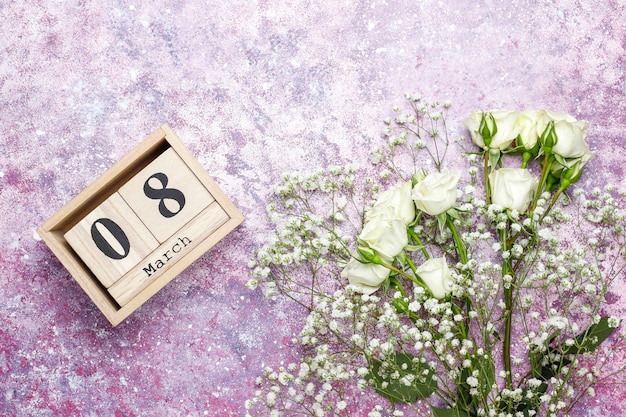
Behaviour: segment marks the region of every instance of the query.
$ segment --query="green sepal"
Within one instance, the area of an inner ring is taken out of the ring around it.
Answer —
[[[411,177],[412,187],[414,187],[418,183],[424,179],[428,174],[427,173],[424,169],[422,169],[419,171]]]
[[[463,220],[460,215],[458,210],[456,208],[452,208],[446,211],[446,212],[449,216],[450,217],[456,220],[463,221]]]
[[[492,114],[483,112],[481,116],[481,120],[479,125],[478,132],[482,137],[484,143],[486,147],[489,147],[493,137],[497,132],[497,125],[494,118]]]
[[[489,152],[489,162],[490,172],[494,170],[499,164],[501,160],[501,158],[502,152],[498,149],[490,149]]]
[[[360,262],[365,263],[371,263],[379,265],[384,264],[381,258],[375,250],[369,247],[369,245],[363,242],[359,242],[356,249],[362,259],[357,258]]]
[[[437,214],[437,220],[439,232],[440,235],[442,235],[446,226],[447,219],[447,215],[445,211],[444,213]]]

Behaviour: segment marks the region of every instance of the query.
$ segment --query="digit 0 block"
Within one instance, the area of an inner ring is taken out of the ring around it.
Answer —
[[[108,288],[125,273],[147,256],[160,244],[133,211],[118,193],[114,193],[93,211],[87,215],[77,224],[64,235],[65,239],[101,283]]]
[[[165,125],[153,133],[38,228],[38,233],[112,325],[119,324],[187,267],[245,220],[242,215],[169,128]]]

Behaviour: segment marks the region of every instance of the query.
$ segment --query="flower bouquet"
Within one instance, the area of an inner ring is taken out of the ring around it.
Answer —
[[[621,320],[604,313],[613,281],[624,273],[626,211],[621,208],[626,193],[609,186],[586,193],[575,187],[592,156],[586,140],[587,123],[567,114],[548,111],[480,111],[463,120],[473,143],[460,140],[458,158],[448,165],[450,142],[445,118],[449,104],[425,103],[418,97],[406,96],[410,111],[403,115],[397,107],[393,119],[385,120],[387,144],[372,152],[372,162],[381,175],[377,178],[361,177],[356,166],[324,168],[310,175],[290,174],[279,183],[269,209],[270,221],[276,225],[276,238],[258,251],[251,263],[250,288],[261,286],[269,297],[286,297],[309,312],[301,334],[295,341],[301,360],[275,369],[265,368],[256,396],[246,402],[248,415],[394,415],[419,415],[439,417],[568,415],[585,395],[594,395],[594,384],[614,382],[624,369],[624,335],[617,332]]]

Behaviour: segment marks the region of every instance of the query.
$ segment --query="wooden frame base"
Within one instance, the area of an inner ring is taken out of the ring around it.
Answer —
[[[36,230],[48,246],[113,326],[119,324],[180,273],[245,220],[242,215],[167,125],[163,125],[143,141]],[[64,238],[64,234],[114,193],[157,157],[170,148],[173,149],[211,194],[226,216],[208,236],[202,235],[201,241],[196,244],[149,282],[142,282],[142,289],[125,298],[123,307],[119,304],[93,274]]]

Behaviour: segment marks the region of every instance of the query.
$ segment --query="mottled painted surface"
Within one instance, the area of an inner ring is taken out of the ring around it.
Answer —
[[[264,366],[291,360],[290,340],[300,326],[302,315],[286,303],[269,301],[245,288],[248,258],[266,237],[265,202],[276,179],[284,172],[365,159],[372,145],[380,139],[381,122],[406,92],[421,92],[426,99],[451,99],[450,128],[462,135],[461,119],[472,109],[498,107],[547,107],[590,120],[589,141],[596,154],[585,183],[589,187],[611,181],[624,188],[623,167],[626,162],[625,125],[626,11],[621,1],[526,0],[346,2],[328,1],[225,1],[23,0],[0,2],[0,290],[0,414],[12,416],[112,416],[243,415],[243,401],[254,394],[253,381]],[[36,235],[35,229],[153,130],[167,121],[247,218],[246,223],[199,260],[119,327],[110,325]],[[625,387],[599,388],[597,398],[582,403],[576,416],[625,416]],[[618,283],[610,308],[624,316],[624,281]]]

